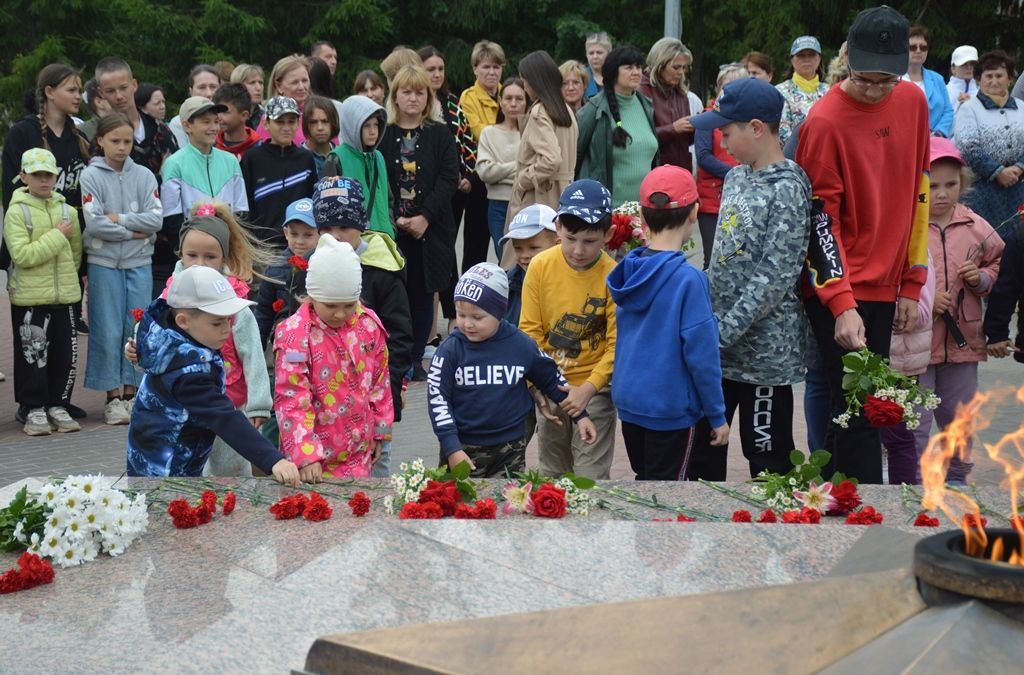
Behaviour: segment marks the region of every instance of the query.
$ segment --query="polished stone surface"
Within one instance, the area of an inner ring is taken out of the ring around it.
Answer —
[[[292,491],[265,481],[243,481],[240,488],[265,495],[257,506],[242,498],[235,513],[193,530],[175,530],[161,505],[152,506],[150,530],[119,558],[105,557],[71,570],[58,569],[54,584],[0,598],[0,670],[7,672],[279,672],[302,667],[317,636],[414,624],[452,621],[595,604],[756,588],[823,578],[868,528],[842,525],[836,518],[817,526],[737,524],[726,522],[673,523],[649,521],[672,513],[603,495],[616,510],[594,508],[590,516],[551,521],[499,514],[499,521],[401,521],[382,512],[381,498],[390,492],[383,481],[321,486],[336,514],[327,522],[275,521],[267,511],[269,503]],[[622,487],[646,498],[656,493],[659,504],[697,508],[726,519],[736,509],[756,510],[698,483],[603,483],[601,488]],[[886,515],[885,524],[918,536],[935,531],[909,527],[914,511],[903,506],[898,488],[864,486],[863,499]],[[374,498],[373,511],[363,519],[353,518],[343,500],[362,488]],[[1005,502],[994,489],[981,494],[986,504],[1006,510]],[[119,482],[117,487],[154,488],[160,481]],[[500,494],[501,482],[483,484],[481,497]],[[11,566],[17,556],[0,553],[0,570]],[[10,499],[17,485],[0,489],[0,504]],[[182,496],[161,490],[150,495],[154,501]],[[748,486],[730,485],[747,493]]]

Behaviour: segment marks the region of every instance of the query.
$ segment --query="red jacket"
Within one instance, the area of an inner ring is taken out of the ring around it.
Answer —
[[[856,101],[837,84],[811,110],[799,131],[796,159],[811,180],[814,202],[808,272],[804,277],[805,297],[813,291],[835,316],[856,307],[857,300],[895,302],[898,295],[917,301],[927,276],[929,133],[928,103],[920,89],[910,82],[900,82],[881,103],[870,105]]]
[[[720,210],[720,203],[724,183],[724,179],[719,177],[699,167],[697,177],[697,185],[699,200],[698,212],[706,214],[718,214]],[[722,135],[720,129],[714,129],[712,133],[712,153],[716,159],[730,166],[737,166],[738,162],[722,146]],[[710,110],[716,100],[712,100],[704,111]]]
[[[224,136],[223,131],[218,132],[216,139],[215,147],[222,150],[229,152],[235,156],[239,162],[242,156],[246,150],[260,143],[261,139],[259,135],[251,128],[245,127],[247,134],[246,139],[240,143],[233,145],[228,145],[224,143]]]

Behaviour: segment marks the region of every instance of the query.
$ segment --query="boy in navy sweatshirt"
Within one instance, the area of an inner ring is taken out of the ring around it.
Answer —
[[[697,221],[697,188],[691,173],[679,167],[667,165],[655,169],[643,180],[640,190],[641,215],[649,234],[648,245],[633,250],[608,274],[607,283],[617,308],[617,333],[612,398],[622,423],[622,433],[630,463],[637,480],[679,480],[685,478],[699,420],[706,417],[712,426],[712,445],[725,445],[729,436],[721,379],[718,324],[712,309],[708,280],[701,270],[689,265],[681,249],[690,237]]]
[[[525,470],[525,444],[524,420],[535,404],[528,382],[548,398],[558,403],[566,398],[567,383],[552,360],[524,333],[502,319],[507,309],[508,286],[506,273],[493,263],[481,263],[468,270],[460,279],[454,291],[457,327],[438,348],[431,362],[427,380],[429,413],[434,431],[441,443],[441,461],[453,467],[466,460],[473,468],[472,475],[476,477],[498,476]],[[574,418],[583,441],[589,444],[596,440],[596,428],[585,412]]]
[[[170,287],[166,301],[158,298],[150,305],[140,324],[136,338],[139,362],[146,371],[133,405],[127,445],[127,472],[129,476],[201,476],[215,437],[219,436],[255,466],[282,482],[297,486],[299,482],[298,468],[256,430],[242,412],[236,409],[224,392],[224,366],[219,350],[231,333],[231,317],[253,303],[237,297],[229,282],[215,269],[194,265],[178,274]]]

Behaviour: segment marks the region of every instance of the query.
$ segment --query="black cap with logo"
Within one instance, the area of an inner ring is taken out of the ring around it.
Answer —
[[[861,72],[876,72],[899,76],[907,72],[909,57],[909,26],[907,20],[899,11],[884,5],[864,10],[858,14],[848,34],[847,43],[849,65],[851,70]]]

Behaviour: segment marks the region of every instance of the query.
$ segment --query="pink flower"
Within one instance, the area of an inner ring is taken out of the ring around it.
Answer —
[[[831,495],[832,487],[832,482],[827,482],[818,487],[813,480],[806,491],[793,490],[793,496],[799,500],[803,506],[824,513],[832,509],[836,506],[836,499]]]
[[[503,491],[503,495],[505,500],[502,512],[506,515],[519,512],[524,513],[534,513],[534,506],[531,494],[532,490],[532,483],[527,482],[525,485],[521,486],[514,482],[508,482]]]

